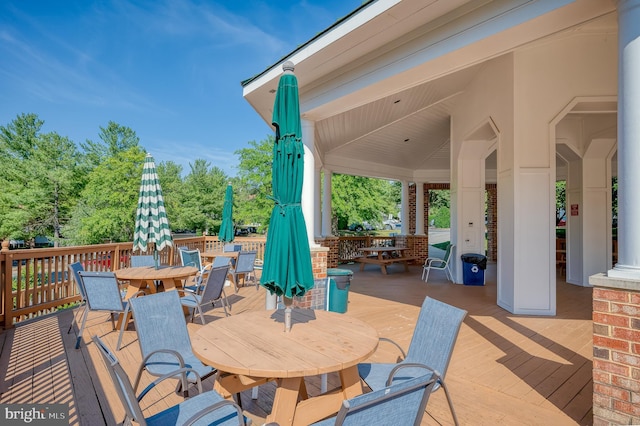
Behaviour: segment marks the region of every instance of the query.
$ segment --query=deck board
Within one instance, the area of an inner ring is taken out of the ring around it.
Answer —
[[[478,425],[592,425],[592,350],[591,289],[572,286],[561,281],[557,283],[557,314],[554,318],[512,315],[496,305],[495,265],[488,265],[486,286],[466,286],[450,284],[443,274],[432,273],[427,284],[420,280],[421,268],[413,266],[405,273],[403,265],[389,265],[389,275],[381,275],[379,270],[359,271],[357,264],[344,266],[354,271],[349,294],[348,314],[367,322],[406,350],[409,344],[422,301],[426,295],[467,310],[469,314],[463,323],[447,376],[447,381],[461,424]],[[0,334],[0,403],[21,403],[40,402],[69,404],[71,425],[111,425],[120,423],[124,414],[101,359],[90,338],[94,333],[100,336],[114,349],[119,334],[112,330],[111,322],[105,313],[90,313],[80,350],[74,349],[77,327],[67,334],[74,311],[67,311],[23,323]],[[245,411],[255,424],[263,424],[273,402],[275,383],[260,386],[259,399],[252,400],[248,391],[243,393],[242,400]],[[247,286],[230,295],[232,315],[265,308],[265,290]],[[123,348],[116,353],[128,374],[134,379],[141,356],[134,327],[131,323],[123,336]],[[153,414],[181,400],[175,393],[175,383],[171,382],[150,393],[143,401],[146,415]],[[452,421],[444,393],[438,390],[430,399],[422,425],[451,425]],[[392,343],[381,342],[371,361],[394,362],[401,353]],[[312,396],[320,393],[320,377],[306,379],[307,390]],[[221,307],[205,312],[208,323],[224,316]],[[338,374],[328,374],[328,390],[339,387]],[[187,324],[191,333],[201,327],[200,322]],[[203,384],[206,391],[212,388],[213,382],[209,378]],[[143,387],[151,378],[143,376]]]

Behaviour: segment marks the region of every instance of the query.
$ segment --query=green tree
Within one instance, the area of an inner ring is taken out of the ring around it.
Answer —
[[[211,167],[209,163],[202,159],[198,159],[191,165],[191,172],[185,177],[184,186],[181,196],[180,209],[176,214],[175,223],[176,228],[189,229],[198,232],[206,231],[210,233],[218,231],[221,222],[224,194],[229,178],[219,167]]]
[[[391,191],[392,183],[386,180],[341,174],[333,174],[332,179],[332,211],[340,229],[346,228],[350,223],[367,221],[371,223],[379,223],[381,214],[389,211],[393,212],[397,204],[397,197],[388,195]]]
[[[164,201],[170,228],[173,231],[181,229],[185,229],[185,226],[179,222],[178,218],[185,216],[181,213],[182,209],[181,200],[183,199],[184,183],[181,176],[183,167],[171,161],[166,162],[162,162],[156,165],[160,184],[162,189]]]
[[[135,214],[145,153],[141,148],[136,146],[115,154],[105,160],[91,172],[87,184],[82,193],[81,201],[73,213],[73,220],[65,231],[71,241],[76,244],[98,244],[107,241],[120,242],[132,240],[135,226]]]
[[[76,201],[82,185],[81,172],[78,166],[79,153],[75,144],[67,138],[54,133],[40,134],[40,130],[44,122],[34,114],[22,114],[5,127],[0,127],[0,158],[4,164],[10,164],[1,178],[3,190],[2,198],[0,235],[28,238],[41,234],[54,236],[57,244],[59,240],[61,227],[68,221],[69,213]]]
[[[566,219],[566,180],[556,181],[556,226],[558,226],[563,219]]]
[[[234,204],[238,207],[233,209],[236,223],[253,223],[260,224],[262,229],[268,226],[269,221],[274,202],[267,197],[272,196],[272,166],[274,137],[270,135],[266,139],[259,142],[249,141],[250,148],[243,148],[234,153],[239,156],[238,172],[237,177],[233,180],[234,190]]]
[[[434,226],[438,228],[450,228],[450,190],[445,189],[443,190],[429,190],[429,223],[433,223]]]
[[[96,166],[100,164],[107,158],[112,157],[123,151],[139,146],[140,139],[133,130],[125,126],[120,125],[112,121],[109,121],[106,128],[100,126],[99,139],[98,143],[90,140],[80,144],[85,154],[86,158],[91,165]]]

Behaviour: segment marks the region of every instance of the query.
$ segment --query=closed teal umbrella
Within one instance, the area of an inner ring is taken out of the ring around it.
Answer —
[[[230,242],[234,240],[234,235],[233,216],[232,212],[233,208],[233,193],[232,186],[228,185],[226,189],[225,194],[222,217],[222,221],[218,237],[219,241]]]
[[[166,213],[163,197],[153,157],[147,153],[144,164],[139,193],[139,197],[136,215],[133,248],[134,251],[139,250],[143,252],[147,251],[149,243],[154,243],[154,256],[157,268],[158,252],[168,246],[172,246],[173,242]]]
[[[302,296],[314,285],[309,244],[305,221],[301,207],[301,202],[304,162],[304,150],[302,142],[297,80],[293,72],[293,64],[286,62],[283,67],[286,72],[281,76],[275,100],[272,123],[275,127],[276,137],[273,149],[272,174],[273,200],[276,202],[271,214],[264,257],[264,267],[260,284],[273,293],[290,299],[296,296]]]

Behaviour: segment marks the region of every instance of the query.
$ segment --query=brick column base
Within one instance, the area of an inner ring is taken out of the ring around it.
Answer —
[[[593,400],[594,426],[605,425],[640,424],[640,280],[624,280],[606,277],[603,273],[589,277],[589,283],[594,286],[593,296]]]

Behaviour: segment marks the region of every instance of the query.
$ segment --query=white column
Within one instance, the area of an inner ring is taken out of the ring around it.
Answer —
[[[317,247],[314,237],[314,225],[315,221],[314,206],[315,170],[314,145],[315,145],[315,123],[308,120],[302,120],[301,124],[302,128],[302,139],[304,147],[304,172],[301,205],[303,214],[305,219],[306,226],[310,247]]]
[[[314,236],[317,238],[322,235],[322,220],[323,216],[321,208],[322,207],[321,198],[321,193],[320,186],[322,181],[321,176],[321,172],[320,168],[316,168],[314,172],[314,178],[315,182],[314,189],[314,215],[315,219],[314,224]]]
[[[332,171],[325,168],[324,171],[323,189],[322,224],[322,235],[326,237],[332,235],[332,229],[331,225],[332,221],[332,197],[331,193],[332,185]]]
[[[640,24],[640,0],[618,0],[618,8],[618,172],[618,263],[608,273],[608,277],[640,279],[640,190],[640,113]]]
[[[409,201],[409,182],[404,180],[402,182],[401,205],[401,222],[402,220],[401,231],[402,235],[408,235],[409,231],[409,209],[408,205]]]
[[[416,182],[416,224],[415,235],[419,235],[421,236],[425,235],[424,224],[424,182]]]

